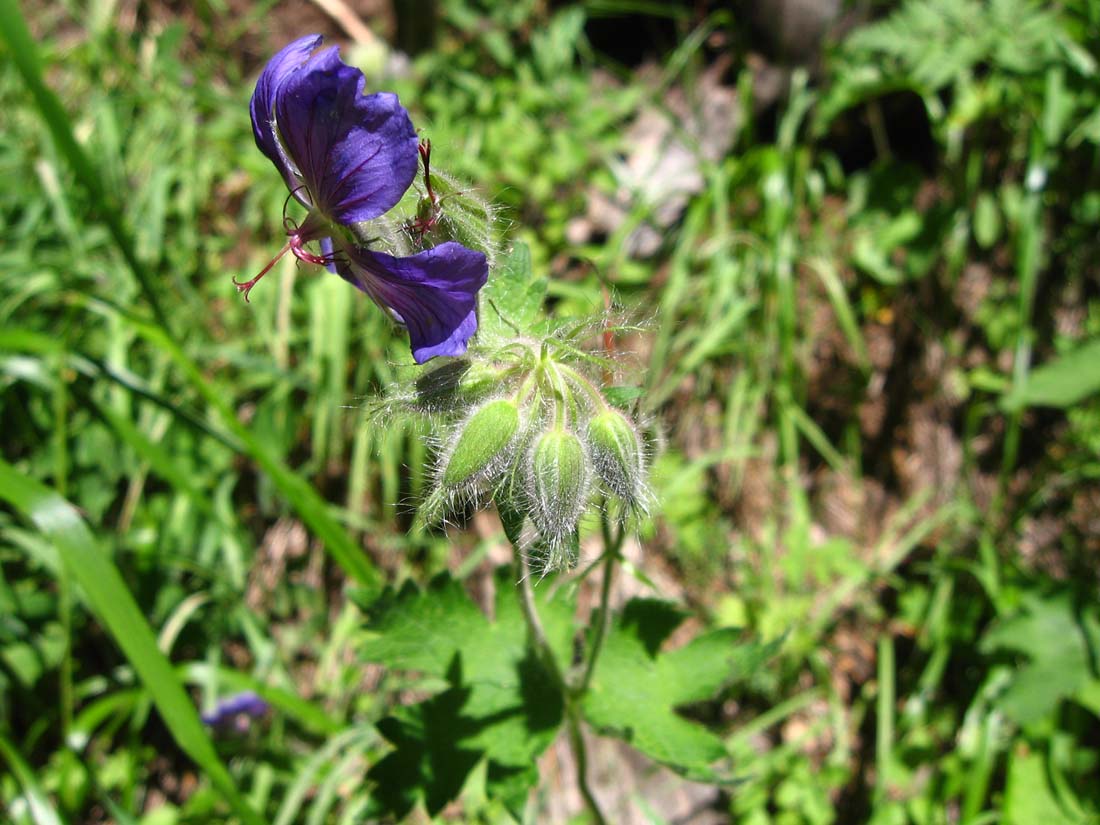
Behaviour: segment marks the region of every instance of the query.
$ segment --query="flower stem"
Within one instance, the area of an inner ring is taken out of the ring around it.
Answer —
[[[517,584],[521,606],[532,644],[537,655],[543,662],[564,697],[568,698],[570,691],[560,667],[550,645],[538,613],[531,584],[531,573],[525,552],[519,546],[513,546],[519,576]]]
[[[571,746],[573,750],[576,764],[576,778],[579,789],[596,825],[606,825],[606,820],[588,783],[587,774],[587,752],[580,726],[579,709],[573,700],[568,701],[566,710],[568,718],[567,722]]]
[[[618,531],[613,529],[606,509],[606,504],[601,510],[601,524],[604,542],[603,571],[599,604],[596,613],[596,624],[583,676],[579,685],[579,693],[583,695],[588,689],[595,667],[610,621],[610,595],[616,562],[619,557],[625,533],[620,523]]]
[[[609,598],[615,563],[618,554],[609,548],[604,555],[604,567],[601,588],[600,602],[596,612],[596,623],[583,675],[579,687],[581,693],[586,692],[589,686],[608,626],[610,622]]]
[[[583,689],[577,690],[568,683],[553,652],[538,613],[531,584],[530,569],[526,555],[520,546],[514,544],[513,548],[518,576],[517,587],[523,614],[527,625],[531,644],[561,692],[569,737],[577,769],[576,779],[579,789],[595,825],[608,825],[588,782],[587,775],[587,752],[580,725],[580,700],[583,695]]]

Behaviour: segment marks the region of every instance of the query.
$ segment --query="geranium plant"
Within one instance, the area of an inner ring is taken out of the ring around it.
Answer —
[[[397,709],[376,725],[394,749],[370,768],[376,813],[403,816],[420,804],[434,815],[478,775],[487,791],[519,819],[538,780],[537,757],[564,730],[576,754],[578,786],[594,821],[608,822],[588,782],[584,727],[621,737],[654,759],[692,778],[713,782],[732,778],[721,738],[675,712],[682,705],[703,701],[756,666],[768,651],[728,629],[709,632],[677,650],[665,651],[662,644],[687,615],[674,605],[654,599],[634,599],[615,618],[608,604],[627,531],[650,506],[648,428],[637,412],[639,396],[614,383],[622,370],[605,343],[623,329],[609,317],[552,319],[542,311],[546,280],[535,276],[526,248],[519,243],[503,254],[493,208],[474,191],[439,170],[429,141],[419,139],[407,112],[392,93],[364,94],[364,75],[341,61],[336,47],[320,50],[320,36],[304,36],[271,59],[258,81],[251,108],[256,143],[281,173],[293,198],[309,211],[301,222],[284,217],[288,250],[305,263],[326,267],[362,291],[407,331],[413,358],[419,368],[374,404],[382,423],[399,414],[427,418],[436,446],[431,489],[418,508],[416,528],[432,528],[472,506],[495,506],[514,553],[514,564],[499,572],[493,620],[485,617],[451,576],[440,576],[422,590],[409,584],[365,605],[375,634],[362,652],[366,659],[425,677],[429,698]],[[574,585],[594,570],[602,571],[599,605],[585,623],[578,620]],[[603,546],[576,572],[588,523]],[[270,267],[237,286],[246,296]]]

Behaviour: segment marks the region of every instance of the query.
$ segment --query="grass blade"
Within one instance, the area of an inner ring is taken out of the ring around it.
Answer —
[[[16,0],[0,0],[0,36],[6,43],[13,60],[56,144],[60,154],[67,159],[78,179],[91,196],[116,245],[138,281],[143,294],[160,323],[167,326],[167,317],[160,306],[152,277],[136,256],[133,237],[125,225],[120,208],[110,196],[96,168],[76,140],[69,117],[57,96],[45,85],[36,46]]]
[[[207,381],[200,367],[182,348],[171,334],[167,319],[157,303],[155,286],[149,272],[136,255],[133,237],[123,222],[122,213],[110,197],[98,172],[76,140],[69,118],[58,98],[44,83],[36,47],[17,2],[13,0],[0,0],[0,35],[8,46],[16,65],[61,153],[71,164],[78,179],[92,197],[109,229],[116,245],[140,284],[145,298],[153,308],[158,324],[139,321],[123,313],[144,337],[166,352],[215,411],[225,427],[238,436],[246,451],[267,474],[313,532],[324,541],[326,549],[341,566],[365,591],[368,598],[381,590],[381,576],[328,511],[328,505],[303,479],[289,468],[237,420],[235,413],[219,391]]]
[[[367,599],[379,594],[382,584],[381,575],[330,512],[328,503],[298,474],[291,469],[247,427],[239,421],[225,394],[208,380],[202,370],[164,329],[153,323],[136,317],[102,299],[91,298],[88,305],[94,310],[115,316],[125,321],[142,337],[169,357],[217,415],[223,428],[229,432],[268,476],[311,530],[324,542],[326,550],[354,581],[366,591]]]
[[[177,678],[172,666],[159,649],[154,635],[115,566],[103,552],[73,506],[55,492],[19,472],[0,459],[0,497],[20,512],[54,543],[64,566],[84,590],[88,601],[97,617],[109,631],[149,691],[161,716],[180,748],[204,771],[238,816],[249,825],[262,825],[263,821],[239,793],[232,778],[218,756],[190,698]]]
[[[15,745],[7,739],[3,732],[0,732],[0,756],[8,765],[9,769],[21,787],[30,812],[31,818],[35,825],[63,825],[63,821],[51,805],[32,768],[28,765]]]

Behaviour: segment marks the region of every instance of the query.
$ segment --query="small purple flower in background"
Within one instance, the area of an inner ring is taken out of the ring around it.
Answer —
[[[414,358],[418,364],[438,355],[462,355],[477,327],[476,294],[489,275],[486,255],[450,241],[403,259],[370,249],[354,240],[349,227],[378,217],[396,205],[414,180],[420,158],[419,141],[408,114],[393,93],[361,94],[366,80],[360,71],[341,62],[336,46],[316,52],[323,38],[314,34],[294,41],[274,56],[262,72],[251,101],[251,115],[256,145],[277,166],[293,196],[310,211],[300,225],[284,218],[289,242],[255,278],[235,284],[248,300],[249,291],[288,250],[302,261],[326,266],[363,291],[409,331]],[[319,243],[319,255],[304,248],[310,241]]]
[[[202,714],[201,719],[204,724],[217,728],[223,728],[233,724],[240,732],[246,731],[251,720],[262,717],[269,710],[269,705],[255,693],[250,691],[246,691],[231,696],[219,702],[213,710]]]

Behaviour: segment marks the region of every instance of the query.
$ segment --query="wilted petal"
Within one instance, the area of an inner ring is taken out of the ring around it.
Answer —
[[[299,71],[286,72],[273,97],[277,136],[286,154],[296,167],[314,205],[324,215],[344,225],[371,219],[393,207],[412,183],[418,167],[418,139],[408,114],[393,93],[361,94],[366,79],[359,70],[343,64],[335,47],[313,54]]]
[[[322,41],[321,35],[308,35],[294,41],[281,50],[268,62],[259,78],[250,103],[250,109],[254,135],[258,148],[273,162],[283,175],[289,189],[293,191],[302,183],[297,178],[297,170],[289,165],[280,150],[274,127],[274,109],[277,91],[288,76],[303,66]]]
[[[337,268],[340,275],[367,293],[377,303],[390,311],[408,329],[413,357],[419,364],[437,356],[457,356],[466,352],[468,340],[477,329],[476,294],[488,278],[488,265],[485,255],[454,242],[448,242],[412,256],[401,258],[359,247],[344,248],[345,255],[337,255]]]

